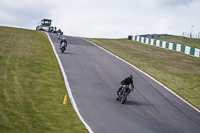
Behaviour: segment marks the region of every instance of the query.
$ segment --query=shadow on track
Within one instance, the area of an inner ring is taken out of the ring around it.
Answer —
[[[148,104],[146,103],[144,103],[136,101],[126,101],[124,105],[128,105],[141,106],[148,106]]]

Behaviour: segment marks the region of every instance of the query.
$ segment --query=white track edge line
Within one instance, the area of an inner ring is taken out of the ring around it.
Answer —
[[[54,53],[55,54],[61,70],[64,78],[65,85],[69,95],[69,97],[76,112],[79,118],[85,126],[87,130],[91,133],[94,133],[88,124],[85,122],[80,113],[77,106],[72,94],[71,89],[69,85],[69,83],[65,72],[59,57],[56,51],[52,41],[48,33],[45,32],[47,35],[53,49]]]
[[[116,55],[105,49],[92,42],[88,40],[84,39],[85,40],[89,42],[103,50],[115,57],[126,63],[134,68],[145,75],[150,78],[163,87],[170,92],[176,96],[191,107],[199,113],[200,113],[200,110],[199,110],[191,104],[181,97],[174,92],[170,89],[161,83],[157,80],[153,78],[153,77],[149,75],[145,72],[141,70],[135,66],[124,60]]]

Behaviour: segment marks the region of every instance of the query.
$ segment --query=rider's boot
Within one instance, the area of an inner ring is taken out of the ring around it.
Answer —
[[[118,95],[120,91],[122,88],[123,87],[120,87],[117,92],[117,96]]]

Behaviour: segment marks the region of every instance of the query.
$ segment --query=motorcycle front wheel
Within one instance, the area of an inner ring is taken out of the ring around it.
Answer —
[[[64,48],[62,46],[61,51],[63,54],[64,52]]]
[[[116,100],[119,100],[119,98],[117,94],[116,96]]]
[[[124,104],[127,98],[127,94],[124,94],[120,102],[122,103],[120,104]]]

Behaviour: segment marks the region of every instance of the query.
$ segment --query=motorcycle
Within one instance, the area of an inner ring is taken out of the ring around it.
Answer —
[[[58,40],[59,39],[61,38],[61,33],[57,33]]]
[[[117,93],[116,98],[116,100],[120,101],[121,104],[124,104],[126,102],[127,98],[128,94],[129,96],[130,90],[128,85],[124,85],[121,90]]]
[[[67,44],[64,42],[63,42],[60,47],[61,52],[64,53],[64,51],[66,51]]]

